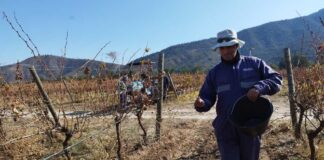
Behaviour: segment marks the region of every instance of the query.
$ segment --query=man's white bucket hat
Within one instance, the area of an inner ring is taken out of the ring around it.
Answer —
[[[233,30],[229,29],[225,29],[227,30],[222,31],[217,34],[217,44],[211,48],[216,51],[218,48],[223,47],[232,46],[236,44],[239,44],[239,48],[241,48],[245,43],[245,42],[237,38],[237,33]]]

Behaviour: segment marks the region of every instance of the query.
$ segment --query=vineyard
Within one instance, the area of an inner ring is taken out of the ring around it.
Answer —
[[[129,116],[138,114],[136,107],[126,113],[120,113],[118,107],[118,95],[116,92],[117,79],[107,77],[82,80],[71,80],[51,82],[44,82],[43,85],[54,106],[61,125],[59,128],[48,111],[44,100],[35,83],[31,82],[27,83],[19,81],[13,84],[9,84],[3,83],[1,87],[1,137],[1,152],[4,157],[18,159],[22,158],[35,159],[43,158],[61,150],[89,136],[95,136],[92,134],[100,134],[100,136],[108,134],[113,136],[105,140],[98,139],[95,141],[100,141],[103,145],[101,149],[109,148],[109,151],[104,151],[108,159],[116,156],[115,153],[117,148],[115,134],[114,123],[120,123],[113,120],[117,117],[126,123],[133,123],[131,118]],[[177,89],[176,92],[181,95],[184,95],[198,90],[204,79],[204,74],[171,74],[172,78]],[[150,128],[148,124],[141,125],[144,132],[148,131],[146,139],[153,136],[150,130],[154,127],[154,118],[144,123],[153,123]],[[148,104],[145,109],[155,108],[155,105]],[[54,157],[59,157],[69,150],[65,150]],[[132,143],[122,139],[124,146]],[[172,101],[176,98],[170,95],[167,101]],[[72,147],[72,154],[64,154],[69,158],[74,156]],[[95,140],[87,140],[87,143]],[[92,157],[96,155],[86,155]],[[100,154],[95,156],[104,156]],[[68,85],[68,89],[64,88]],[[130,129],[122,129],[127,131]],[[80,143],[81,146],[86,145]]]
[[[210,120],[195,119],[192,107],[192,101],[195,97],[204,79],[205,74],[191,74],[170,74],[179,95],[178,99],[170,93],[166,101],[162,116],[166,114],[161,125],[161,138],[157,142],[155,132],[156,123],[155,116],[156,104],[150,104],[144,105],[140,112],[136,106],[126,112],[122,112],[118,107],[119,98],[116,92],[117,79],[107,77],[78,80],[69,80],[52,82],[48,80],[42,84],[51,99],[57,113],[60,125],[57,125],[48,111],[44,100],[35,83],[18,81],[12,84],[3,83],[1,87],[1,159],[68,159],[72,158],[97,159],[155,159],[159,158],[166,159],[217,159],[219,155],[215,143],[215,138],[210,124],[215,113],[211,114]],[[265,144],[261,153],[261,159],[283,159],[291,157],[306,159],[308,153],[303,150],[308,145],[302,145],[293,139],[293,129],[286,119],[289,113],[272,121],[268,131],[264,134]],[[297,81],[302,84],[306,84],[304,77],[310,72],[301,68],[295,71]],[[274,103],[278,100],[288,96],[285,86],[282,92],[273,98]],[[316,138],[316,146],[324,146],[323,142]],[[318,156],[323,156],[322,147],[320,147]],[[192,118],[178,118],[188,116],[192,115]],[[184,109],[185,112],[177,113],[177,111]],[[313,125],[318,125],[316,121],[312,121]],[[313,85],[320,85],[320,80]],[[316,72],[322,72],[318,68]],[[276,105],[284,105],[280,102]],[[186,111],[191,108],[191,112]],[[298,149],[293,150],[294,146]],[[141,117],[144,113],[145,117]]]
[[[107,159],[136,159],[140,160],[159,159],[164,160],[175,159],[179,160],[204,159],[220,159],[220,153],[215,136],[215,132],[211,124],[216,115],[215,107],[207,113],[198,113],[194,108],[194,102],[205,79],[206,73],[201,71],[186,71],[170,73],[165,72],[164,61],[164,53],[160,53],[156,63],[149,60],[143,60],[136,62],[132,59],[140,50],[134,52],[128,63],[124,63],[124,56],[122,65],[117,65],[117,70],[110,70],[105,62],[98,61],[94,64],[99,55],[104,55],[103,51],[111,42],[105,43],[93,57],[77,67],[73,76],[64,77],[64,59],[66,55],[68,40],[68,33],[66,34],[65,45],[63,51],[62,61],[57,64],[57,68],[53,69],[41,59],[41,52],[14,15],[14,22],[3,11],[3,17],[10,28],[25,45],[32,54],[34,60],[33,65],[23,65],[17,62],[15,69],[15,81],[7,82],[4,74],[0,71],[0,159]],[[315,53],[315,62],[306,66],[292,66],[289,47],[285,49],[284,57],[286,70],[282,69],[278,72],[283,76],[284,85],[279,93],[273,96],[265,96],[273,102],[274,110],[269,125],[262,137],[260,160],[279,159],[324,159],[324,83],[324,49],[318,47],[320,40],[314,32],[310,32]],[[114,65],[117,56],[115,52],[106,53]],[[146,46],[142,57],[151,50]],[[26,69],[29,78],[24,77]],[[40,78],[40,73],[47,76]]]

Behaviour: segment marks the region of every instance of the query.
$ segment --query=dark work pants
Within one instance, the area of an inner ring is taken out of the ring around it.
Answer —
[[[119,97],[120,99],[120,105],[121,109],[126,109],[127,107],[127,97],[126,93],[120,93]]]
[[[250,136],[243,133],[237,129],[231,124],[229,122],[225,122],[223,125],[219,125],[215,130],[215,134],[217,139],[218,147],[221,155],[221,159],[224,160],[258,160],[259,158],[260,146],[260,138],[259,136],[255,137]]]

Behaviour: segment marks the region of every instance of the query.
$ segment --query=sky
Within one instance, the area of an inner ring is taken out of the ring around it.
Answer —
[[[3,17],[2,12],[6,13],[13,23],[15,14],[24,29],[30,36],[38,48],[41,54],[63,55],[66,33],[69,33],[66,56],[70,58],[81,58],[92,59],[105,43],[110,42],[108,45],[96,59],[108,62],[114,61],[106,53],[113,52],[117,53],[117,63],[127,62],[138,49],[139,51],[134,58],[142,57],[146,45],[150,50],[149,54],[159,51],[173,45],[184,43],[215,37],[218,32],[227,28],[231,28],[239,31],[251,27],[257,26],[268,22],[293,18],[298,17],[297,12],[303,15],[307,15],[316,12],[324,7],[324,0],[273,0],[269,1],[255,0],[227,0],[225,1],[213,0],[104,0],[17,0],[0,0],[0,10],[1,14],[0,23],[0,65],[12,64],[32,56],[31,52],[10,27]]]

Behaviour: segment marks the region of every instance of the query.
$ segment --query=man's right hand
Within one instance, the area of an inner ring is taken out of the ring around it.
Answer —
[[[198,96],[194,104],[194,106],[197,108],[201,108],[205,106],[205,104],[204,100],[199,97]]]

